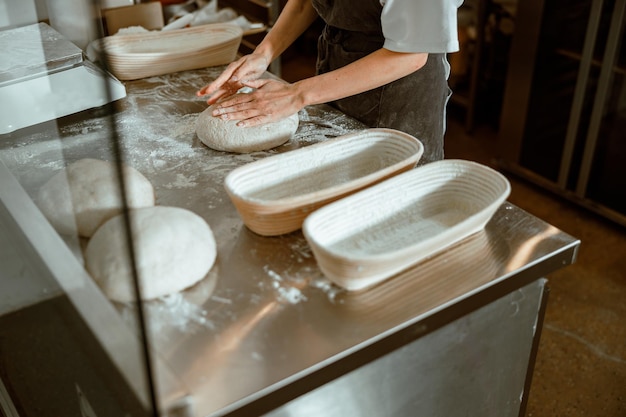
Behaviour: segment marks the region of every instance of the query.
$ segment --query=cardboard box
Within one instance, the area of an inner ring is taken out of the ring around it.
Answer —
[[[148,30],[160,30],[164,25],[164,17],[161,1],[150,1],[152,2],[142,3],[136,5],[112,8],[102,10],[102,17],[107,35],[113,35],[121,29],[134,26],[140,26]]]

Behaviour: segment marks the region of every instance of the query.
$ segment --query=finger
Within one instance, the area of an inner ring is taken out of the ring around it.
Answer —
[[[196,92],[197,97],[198,96],[202,96],[207,95],[207,91],[210,86],[210,84],[206,85]]]
[[[229,82],[239,83],[238,82],[244,77],[246,73],[243,72],[243,66],[239,66],[232,74],[230,78],[229,77]]]
[[[232,80],[233,83],[237,81],[232,79],[233,73],[239,69],[242,64],[237,61],[228,65],[226,69],[211,83],[206,86],[198,92],[198,95],[209,95],[213,94],[222,88],[226,84]]]
[[[243,85],[239,83],[235,84],[231,83],[227,83],[219,90],[210,95],[206,103],[213,104],[222,101],[229,97],[233,96],[241,89]]]
[[[266,115],[259,115],[257,116],[256,116],[240,120],[237,124],[238,127],[251,127],[265,124],[269,122],[270,121],[268,116]],[[235,120],[237,119],[232,119]]]
[[[233,97],[222,101],[218,104],[217,104],[213,110],[213,116],[217,116],[229,113],[233,113],[238,112],[245,109],[245,103],[243,103],[237,95],[231,96]]]
[[[207,99],[207,104],[211,105],[214,104],[218,101],[223,97],[225,97],[229,95],[229,91],[223,89],[216,92]]]
[[[237,83],[244,78],[254,72],[246,68],[249,68],[249,64],[247,64],[247,57],[243,57],[243,58],[230,64],[222,75],[225,76],[228,74],[227,81],[230,82]]]
[[[224,72],[210,84],[209,84],[205,90],[205,95],[209,95],[213,94],[223,88],[225,84],[226,84],[230,77],[229,73]]]
[[[269,115],[260,109],[253,106],[248,102],[243,102],[230,105],[227,107],[217,107],[213,110],[212,115],[220,118],[223,120],[230,120],[243,121],[249,119],[260,117],[267,118]]]
[[[228,120],[239,119],[243,117],[249,117],[250,115],[254,115],[248,107],[249,107],[247,103],[240,103],[233,100],[228,100],[219,104],[213,109],[212,114],[214,116],[225,116],[221,119]]]
[[[212,82],[212,83],[205,86],[201,89],[196,92],[196,95],[200,97],[213,94],[216,91],[221,87],[223,83],[219,84],[220,85],[216,84],[217,79],[216,81]]]

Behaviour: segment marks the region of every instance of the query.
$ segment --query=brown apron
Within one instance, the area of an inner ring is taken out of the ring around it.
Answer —
[[[400,79],[381,87],[330,103],[344,113],[360,121],[369,127],[380,127],[391,128],[406,132],[418,138],[424,145],[424,153],[419,164],[443,159],[443,138],[445,131],[445,109],[450,93],[446,79],[448,70],[445,63],[445,56],[430,53],[425,67]],[[312,4],[326,24],[318,43],[317,73],[321,74],[342,67],[363,57],[381,48],[384,42],[380,20],[382,9],[379,0],[312,0]]]

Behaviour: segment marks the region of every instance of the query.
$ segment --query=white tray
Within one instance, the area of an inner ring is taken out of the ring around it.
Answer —
[[[365,130],[345,135],[323,142],[256,161],[233,170],[225,179],[225,187],[228,194],[244,222],[252,231],[267,236],[284,234],[300,229],[304,218],[310,213],[323,205],[370,185],[414,167],[423,153],[423,145],[418,139],[403,132],[391,129],[378,128]]]
[[[504,176],[491,168],[474,162],[461,160],[445,160],[430,163],[404,173],[324,207],[307,217],[303,225],[303,231],[321,270],[329,279],[348,290],[361,290],[376,284],[413,265],[443,250],[468,236],[481,230],[508,196],[510,192],[510,184]]]

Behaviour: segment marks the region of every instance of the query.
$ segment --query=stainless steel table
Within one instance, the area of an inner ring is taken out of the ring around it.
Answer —
[[[134,339],[137,322],[134,306],[108,302],[82,269],[81,239],[57,236],[36,207],[37,189],[54,173],[73,160],[88,157],[113,160],[120,151],[124,161],[141,171],[154,185],[158,204],[187,207],[205,218],[214,231],[218,245],[218,260],[209,275],[195,287],[162,300],[144,303],[157,402],[164,415],[215,416],[230,415],[315,416],[514,416],[523,411],[546,301],[546,275],[574,261],[580,241],[509,203],[504,203],[484,231],[372,289],[358,293],[347,293],[334,286],[322,275],[301,232],[275,237],[261,237],[245,228],[223,188],[223,180],[230,170],[245,163],[364,128],[357,122],[327,106],[312,106],[300,111],[300,126],[292,141],[272,151],[241,155],[212,151],[195,137],[194,121],[207,104],[193,93],[220,73],[220,67],[144,79],[126,83],[127,97],[115,103],[113,114],[105,108],[87,111],[0,137],[0,201],[5,209],[0,219],[10,219],[21,239],[31,244],[57,284],[46,281],[44,292],[33,274],[32,291],[20,299],[0,299],[0,316],[65,294],[111,361],[143,404],[150,404],[149,385],[143,377],[140,346]],[[19,284],[5,279],[1,291],[13,291]]]

